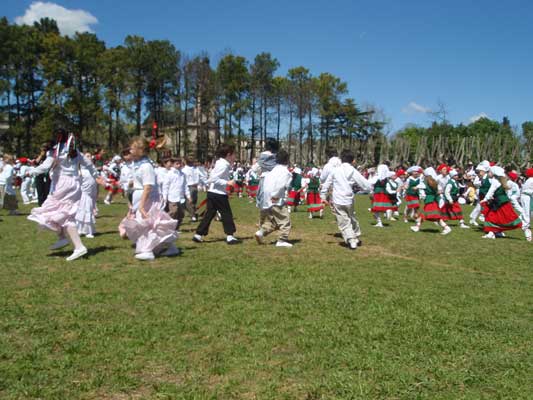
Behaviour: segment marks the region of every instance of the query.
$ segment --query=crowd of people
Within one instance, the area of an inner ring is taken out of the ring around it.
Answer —
[[[150,145],[144,138],[135,137],[121,153],[107,160],[103,151],[81,154],[75,136],[61,129],[56,132],[55,143],[43,145],[39,155],[32,159],[4,154],[0,166],[0,203],[12,215],[18,214],[17,186],[24,204],[38,203],[27,218],[56,233],[58,239],[50,248],[54,250],[73,244],[74,250],[67,260],[74,260],[88,254],[80,237],[93,238],[96,232],[97,200],[100,190],[108,191],[103,204],[110,205],[116,195],[127,198],[128,207],[118,227],[119,234],[135,243],[135,259],[152,260],[157,256],[174,256],[181,253],[176,246],[180,226],[188,213],[192,222],[199,222],[192,239],[201,244],[208,233],[213,219],[221,220],[228,245],[240,244],[229,200],[230,196],[246,197],[255,204],[259,228],[254,236],[259,245],[265,243],[267,236],[277,231],[276,247],[290,247],[291,214],[304,208],[310,219],[323,217],[326,206],[331,210],[347,248],[354,250],[361,244],[361,228],[354,210],[355,193],[370,195],[375,228],[384,228],[383,220],[412,222],[411,230],[418,233],[423,223],[432,222],[440,226],[444,236],[453,231],[449,221],[457,221],[458,228],[465,229],[481,225],[486,239],[502,238],[507,230],[522,229],[526,240],[532,241],[530,224],[533,207],[533,167],[522,173],[484,160],[476,165],[470,163],[463,169],[453,165],[395,166],[385,163],[369,168],[356,167],[354,153],[345,149],[339,155],[335,149],[327,149],[327,163],[323,166],[302,167],[290,164],[289,154],[273,139],[266,140],[265,149],[250,165],[237,163],[235,148],[225,143],[218,148],[215,159],[200,163],[191,158],[164,158],[157,164],[149,157]],[[467,216],[462,213],[464,204],[474,205],[473,211]],[[198,205],[198,193],[206,191],[206,199]]]

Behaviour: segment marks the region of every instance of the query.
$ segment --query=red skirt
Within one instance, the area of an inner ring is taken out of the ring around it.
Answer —
[[[226,192],[229,196],[230,195],[235,191],[235,187],[232,185],[228,185],[230,184],[226,185]]]
[[[420,207],[419,202],[419,197],[410,195],[406,195],[405,199],[407,206],[408,209],[417,209]]]
[[[292,188],[289,192],[288,197],[286,204],[289,206],[297,206],[300,202],[300,191],[292,190]]]
[[[308,192],[307,195],[306,204],[307,202],[307,208],[308,212],[317,212],[323,209],[323,205],[320,196],[320,194],[316,192]]]
[[[441,209],[441,211],[444,220],[462,220],[463,218],[461,205],[457,202],[452,203],[454,204],[449,204],[447,201]]]
[[[371,212],[384,212],[388,210],[397,211],[398,209],[397,204],[392,202],[391,198],[387,194],[383,193],[374,193],[372,207]]]
[[[253,198],[255,198],[257,194],[258,189],[258,185],[250,185],[246,186],[247,195]]]
[[[120,183],[119,181],[113,178],[108,178],[108,181],[104,189],[113,194],[123,192],[122,187],[121,189]]]
[[[242,193],[243,189],[243,185],[238,183],[235,183],[234,186],[234,190],[237,194]]]
[[[435,201],[424,205],[424,207],[421,213],[421,215],[422,219],[432,221],[437,221],[443,219],[443,215],[442,214],[437,201]]]
[[[520,217],[516,213],[510,201],[501,206],[496,210],[492,210],[488,207],[486,207],[486,212],[485,216],[484,229],[485,232],[501,232],[514,229],[521,228],[522,224]]]

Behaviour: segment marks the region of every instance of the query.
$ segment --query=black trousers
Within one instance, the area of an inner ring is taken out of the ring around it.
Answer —
[[[215,216],[217,211],[220,212],[225,235],[232,235],[237,231],[233,219],[232,212],[227,195],[218,194],[210,192],[207,192],[207,197],[206,212],[201,222],[196,231],[197,234],[204,236],[208,234],[210,224]]]
[[[48,174],[42,174],[35,177],[35,186],[37,191],[38,197],[38,202],[39,206],[43,206],[42,205],[46,199],[49,193],[51,182],[49,177]]]

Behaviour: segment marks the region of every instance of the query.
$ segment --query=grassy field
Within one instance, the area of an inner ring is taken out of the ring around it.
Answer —
[[[178,258],[162,258],[150,263],[135,261],[130,243],[120,239],[115,231],[126,204],[100,205],[97,238],[84,240],[90,257],[70,263],[64,260],[71,250],[48,251],[55,238],[21,216],[9,218],[3,210],[0,225],[0,399],[374,399],[533,399],[533,246],[524,240],[522,231],[511,232],[507,238],[494,241],[481,240],[481,231],[456,229],[444,238],[434,224],[426,224],[421,233],[413,233],[401,220],[381,229],[372,228],[367,197],[358,197],[356,208],[363,228],[363,246],[354,252],[340,245],[334,218],[328,211],[323,219],[308,220],[305,212],[292,213],[294,248],[288,249],[257,245],[253,238],[258,211],[244,199],[231,200],[242,245],[226,246],[220,222],[214,224],[205,244],[191,242],[193,225],[187,221],[177,245],[185,252]]]

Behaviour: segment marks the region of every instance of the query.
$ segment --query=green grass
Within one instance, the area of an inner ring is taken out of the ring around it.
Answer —
[[[97,226],[100,236],[83,240],[90,249],[90,257],[68,264],[64,259],[71,250],[48,251],[55,238],[51,233],[41,231],[24,217],[4,217],[0,225],[0,399],[11,399],[335,399],[532,399],[533,387],[533,246],[525,241],[521,230],[509,233],[506,239],[491,241],[481,239],[481,231],[456,229],[444,238],[430,222],[416,235],[400,220],[383,229],[372,228],[367,197],[358,197],[356,206],[363,231],[364,246],[353,252],[341,246],[333,216],[327,211],[324,219],[308,220],[305,212],[292,213],[294,249],[258,246],[253,239],[258,211],[244,199],[231,200],[240,237],[245,239],[241,246],[226,246],[220,223],[214,223],[207,243],[197,245],[191,241],[193,225],[187,222],[177,245],[185,250],[181,258],[161,258],[149,264],[135,261],[130,243],[119,238],[115,229],[125,209],[125,204],[101,205]]]

